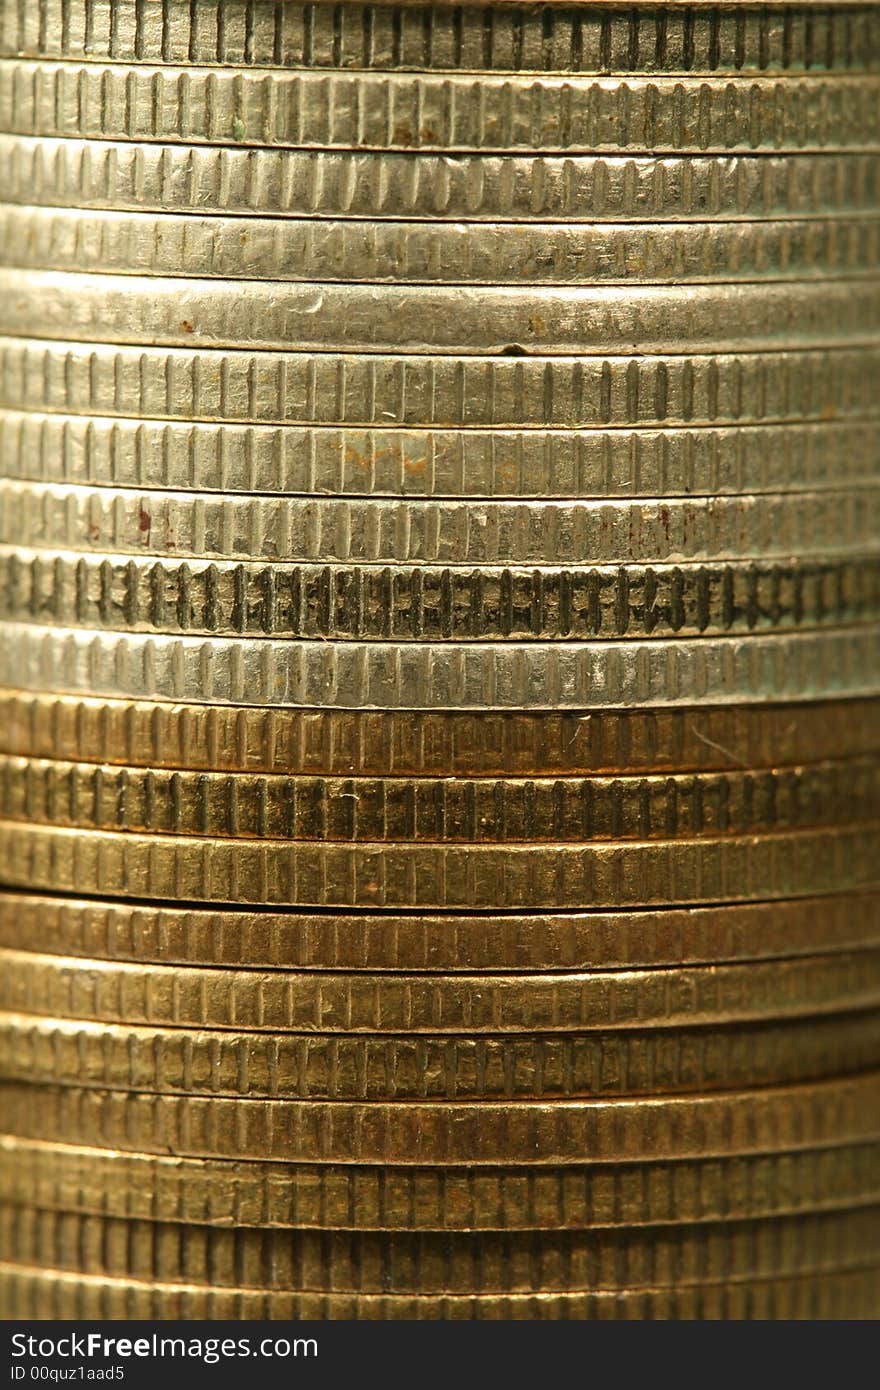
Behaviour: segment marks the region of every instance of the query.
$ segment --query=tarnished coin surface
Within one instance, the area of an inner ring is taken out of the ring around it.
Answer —
[[[533,914],[440,914],[259,912],[221,907],[204,909],[55,896],[5,890],[0,893],[0,944],[9,949],[113,961],[239,968],[440,973],[450,977],[470,971],[535,970],[589,970],[775,960],[880,947],[880,917],[877,891],[728,906]]]
[[[777,1154],[539,1170],[516,1167],[479,1169],[334,1167],[200,1159],[108,1151],[0,1135],[0,1193],[5,1202],[69,1212],[211,1226],[286,1226],[304,1229],[362,1229],[443,1230],[575,1229],[731,1220],[877,1204],[879,1144],[842,1145]]]
[[[526,1024],[519,1033],[472,1035],[418,1035],[238,1032],[83,1022],[10,1013],[0,1013],[0,1077],[7,1081],[104,1088],[161,1095],[342,1102],[563,1101],[588,1098],[681,1095],[727,1090],[745,1085],[793,1084],[880,1065],[880,1011],[859,1008],[865,996],[854,993],[849,1013],[747,1023],[736,1017],[724,1025],[678,1026],[671,1020],[658,1028],[596,1030],[578,1034],[529,1034]]]
[[[875,1140],[880,1136],[880,1077],[875,1071],[805,1084],[682,1096],[554,1101],[350,1103],[163,1096],[67,1086],[0,1085],[5,1132],[14,1136],[129,1151],[187,1156],[340,1164],[447,1165],[469,1169],[511,1163],[538,1167],[772,1153]]]
[[[804,1276],[694,1284],[650,1290],[476,1295],[409,1295],[345,1293],[298,1293],[249,1289],[218,1289],[203,1285],[166,1284],[159,1279],[146,1282],[0,1263],[0,1294],[13,1317],[34,1318],[104,1319],[108,1318],[319,1319],[504,1319],[550,1320],[589,1319],[738,1319],[762,1317],[777,1319],[834,1319],[878,1316],[877,1281],[880,1267],[871,1265]]]
[[[624,10],[604,5],[552,4],[537,12],[526,5],[411,3],[395,6],[358,3],[255,6],[251,0],[201,0],[195,8],[186,0],[165,0],[162,5],[144,5],[136,0],[34,0],[26,6],[4,10],[0,19],[0,51],[4,56],[105,60],[128,63],[199,64],[281,68],[535,72],[787,73],[876,69],[880,64],[880,41],[875,8],[859,0],[777,0],[774,9],[784,12],[785,24],[769,23],[761,7],[744,9],[725,0],[709,9],[671,5]]]

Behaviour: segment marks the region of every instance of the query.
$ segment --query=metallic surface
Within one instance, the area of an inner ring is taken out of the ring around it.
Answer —
[[[880,626],[872,623],[812,632],[701,638],[696,641],[656,639],[539,643],[421,643],[256,639],[103,633],[95,630],[40,627],[0,622],[0,684],[39,693],[79,693],[116,698],[341,709],[436,710],[468,709],[573,711],[708,704],[810,701],[875,695],[880,647]]]
[[[178,561],[155,557],[53,553],[0,545],[0,586],[4,591],[4,614],[11,620],[41,625],[219,635],[435,640],[512,640],[642,636],[699,636],[709,633],[762,632],[844,625],[880,618],[880,553],[794,561],[777,559],[640,566],[495,566],[334,564]]]
[[[875,885],[880,826],[877,821],[849,827],[659,841],[607,841],[584,844],[513,843],[473,845],[293,842],[76,830],[0,821],[0,873],[7,886],[110,896],[129,895],[155,901],[238,903],[265,906],[510,910],[656,906],[754,901],[854,890]]]
[[[710,773],[576,778],[430,778],[329,778],[278,774],[208,773],[8,758],[0,753],[0,819],[82,828],[288,841],[378,841],[424,843],[585,842],[604,839],[645,840],[843,825],[880,816],[880,759],[848,759],[796,767]]]
[[[305,1229],[363,1229],[440,1230],[577,1229],[729,1220],[871,1205],[879,1200],[878,1144],[866,1143],[751,1156],[537,1170],[513,1166],[501,1169],[327,1167],[164,1157],[18,1139],[0,1135],[0,1193],[4,1201],[54,1210],[136,1219],[218,1226],[289,1226]]]
[[[862,0],[777,0],[769,14],[763,7],[745,8],[729,0],[701,9],[674,3],[637,9],[564,3],[544,5],[540,14],[530,6],[477,4],[454,8],[443,0],[429,4],[299,3],[261,9],[244,0],[203,0],[194,10],[188,0],[167,0],[160,6],[138,4],[136,0],[34,0],[2,11],[0,53],[33,57],[265,67],[417,69],[529,72],[799,72],[805,70],[868,70],[880,67],[880,41],[875,7]],[[786,15],[784,27],[775,18],[780,10]]]
[[[450,981],[439,975],[397,975],[391,980],[370,973],[272,972],[90,961],[1,948],[0,953],[0,1009],[66,1019],[157,1024],[177,1028],[253,1030],[271,1033],[360,1033],[441,1034],[569,1033],[592,1029],[625,1030],[831,1014],[880,1005],[880,951],[862,951],[773,962],[563,974],[458,975]]]
[[[422,217],[445,219],[589,222],[739,220],[876,214],[880,195],[876,156],[860,152],[715,155],[522,155],[464,154],[455,159],[404,152],[242,149],[0,135],[4,201],[31,206],[84,207],[142,211],[172,211],[375,218]]]
[[[117,1279],[0,1263],[0,1296],[14,1317],[82,1319],[168,1318],[258,1319],[549,1319],[810,1319],[871,1318],[876,1312],[878,1266],[844,1268],[812,1276],[738,1280],[650,1289],[555,1293],[460,1295],[301,1293],[239,1289]]]
[[[565,357],[473,356],[320,352],[308,353],[144,347],[0,338],[0,406],[39,411],[193,422],[437,427],[441,430],[501,429],[660,428],[876,420],[880,354],[877,346],[774,352]]]
[[[804,1214],[761,1221],[609,1230],[478,1233],[295,1231],[275,1228],[230,1230],[132,1222],[0,1205],[0,1239],[8,1262],[145,1280],[158,1278],[209,1286],[368,1293],[529,1292],[539,1279],[545,1292],[648,1288],[784,1275],[800,1275],[868,1265],[879,1234],[880,1208]]]
[[[0,336],[22,338],[36,330],[47,339],[71,336],[83,342],[264,350],[383,352],[391,355],[388,366],[410,354],[498,355],[519,359],[535,355],[591,357],[583,345],[601,341],[603,353],[707,353],[717,346],[719,318],[725,322],[725,349],[733,353],[874,345],[880,305],[880,278],[865,279],[856,295],[848,283],[834,280],[750,285],[707,285],[697,298],[688,286],[671,285],[534,287],[526,298],[519,287],[423,286],[211,280],[182,283],[174,277],[152,277],[143,282],[131,277],[0,268]]]
[[[557,285],[568,283],[722,283],[802,280],[876,274],[880,220],[875,217],[729,224],[713,222],[634,224],[618,228],[600,223],[523,225],[512,239],[506,223],[382,221],[249,218],[245,229],[236,217],[165,214],[161,219],[137,212],[22,207],[0,206],[0,265],[22,268],[208,278],[251,278],[256,272],[277,280],[460,284]]]
[[[658,497],[779,493],[860,487],[876,480],[876,436],[880,422],[865,403],[863,416],[849,418],[756,424],[687,424],[566,428],[457,426],[318,426],[191,422],[175,419],[69,414],[78,401],[49,399],[51,411],[3,409],[0,419],[0,460],[5,478],[18,481],[197,492],[476,497]],[[82,358],[71,352],[66,362],[83,390]],[[36,391],[32,354],[26,370],[29,392]],[[858,358],[870,381],[874,358]],[[89,358],[94,373],[101,369],[101,353]],[[13,391],[7,375],[6,400]],[[110,409],[107,397],[96,405]]]
[[[197,0],[0,0],[0,1317],[865,1318],[880,1314],[880,454],[880,6],[873,0],[643,4]]]
[[[812,763],[880,753],[880,703],[874,698],[805,703],[554,712],[309,710],[238,705],[172,704],[26,692],[10,687],[0,693],[0,750],[13,756],[167,769],[340,776],[570,776],[592,774],[719,772]]]
[[[418,1035],[234,1032],[69,1021],[0,1013],[0,1076],[4,1081],[70,1085],[158,1095],[380,1102],[514,1101],[703,1094],[749,1085],[788,1084],[831,1077],[846,1068],[880,1066],[880,1011],[859,1008],[866,992],[847,1001],[849,1013],[744,1024],[736,1015],[725,1025],[623,1029],[561,1034]]]
[[[471,971],[551,971],[775,960],[880,947],[880,895],[874,891],[731,906],[517,915],[508,914],[278,913],[216,908],[210,910],[4,891],[0,896],[0,943],[13,950],[119,961],[259,969],[389,971],[392,988],[398,971],[441,972],[441,978]]]
[[[195,144],[385,151],[686,152],[876,149],[880,140],[880,76],[873,74],[789,74],[784,83],[765,75],[612,77],[497,74],[275,70],[259,73],[227,67],[206,69],[0,60],[0,131],[30,136],[167,141]]]
[[[806,1084],[655,1098],[528,1101],[354,1103],[159,1096],[54,1085],[0,1084],[6,1134],[120,1150],[185,1156],[350,1164],[424,1166],[425,1162],[468,1168],[505,1164],[536,1166],[659,1160],[790,1151],[878,1139],[880,1073],[867,1072]]]

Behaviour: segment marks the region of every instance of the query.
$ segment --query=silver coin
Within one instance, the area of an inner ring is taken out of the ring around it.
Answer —
[[[467,429],[240,425],[51,414],[0,409],[0,475],[22,481],[128,488],[236,493],[478,497],[663,497],[832,490],[880,480],[879,418],[794,424],[556,430]],[[74,378],[84,378],[81,361]],[[7,399],[14,390],[7,378]]]
[[[157,348],[0,338],[0,407],[89,415],[122,416],[186,421],[365,425],[387,430],[401,425],[449,428],[550,428],[735,425],[792,421],[825,423],[876,418],[880,396],[880,346],[810,351],[569,357],[389,356],[378,353],[284,353]]]
[[[32,269],[223,278],[259,278],[294,281],[323,280],[498,284],[759,282],[876,274],[880,253],[880,218],[745,222],[637,223],[620,226],[568,223],[520,224],[513,235],[506,223],[250,217],[244,229],[239,217],[165,213],[162,217],[134,212],[21,207],[0,205],[0,264]]]
[[[861,73],[790,75],[784,80],[759,74],[695,77],[688,74],[592,78],[584,75],[401,72],[270,70],[261,73],[239,68],[162,67],[0,59],[0,131],[19,135],[306,148],[500,152],[643,153],[856,150],[880,146],[880,75]]]
[[[880,206],[880,173],[876,157],[866,153],[700,156],[463,155],[455,158],[413,153],[329,152],[186,146],[0,135],[3,202],[31,206],[89,207],[119,210],[286,214],[339,217],[612,222],[827,217],[875,214]]]
[[[533,72],[790,72],[876,68],[880,62],[880,42],[875,7],[850,0],[827,0],[819,6],[804,0],[776,0],[773,11],[785,9],[785,23],[768,23],[766,12],[722,1],[709,9],[668,4],[657,9],[557,4],[547,6],[423,3],[392,6],[370,3],[254,5],[252,0],[165,0],[161,5],[135,0],[31,0],[0,11],[0,53],[8,56],[292,68],[350,68]]]
[[[164,557],[81,555],[0,546],[0,608],[6,618],[19,622],[129,631],[183,632],[189,634],[413,640],[538,640],[638,637],[699,637],[707,634],[804,630],[880,619],[880,543],[873,554],[816,559],[608,567],[376,565],[172,561]]]
[[[596,356],[600,354],[711,353],[719,347],[719,324],[724,324],[723,345],[728,352],[876,345],[880,334],[880,276],[860,281],[857,294],[849,281],[693,286],[659,285],[536,287],[415,286],[178,279],[0,269],[0,336],[28,337],[38,324],[40,337],[150,346],[375,352],[395,354],[384,362],[393,371],[397,355],[419,354]]]
[[[225,496],[218,494],[140,492],[0,481],[0,544],[169,557],[392,563],[413,561],[448,565],[499,564],[624,564],[698,560],[859,554],[876,549],[880,518],[880,484],[849,490],[774,495],[630,500],[558,501]]]
[[[873,625],[801,634],[626,642],[498,644],[371,643],[111,634],[0,623],[0,684],[11,688],[50,693],[79,693],[125,698],[317,708],[438,709],[577,709],[803,701],[880,693],[880,627]]]

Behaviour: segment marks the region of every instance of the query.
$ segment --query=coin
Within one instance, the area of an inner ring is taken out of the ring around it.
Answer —
[[[0,136],[4,202],[30,206],[85,207],[135,211],[294,214],[309,216],[523,221],[748,220],[787,217],[854,215],[877,212],[880,196],[876,156],[865,152],[710,155],[460,155],[454,159],[429,153],[266,149]]]
[[[523,429],[365,427],[236,425],[20,412],[6,408],[0,412],[0,472],[9,479],[47,483],[227,493],[447,496],[452,497],[622,497],[780,493],[860,486],[877,478],[876,419],[789,424],[559,430]]]
[[[756,835],[617,843],[472,845],[291,842],[90,831],[7,822],[0,823],[0,865],[5,886],[100,895],[132,895],[143,899],[315,907],[525,909],[651,906],[752,901],[851,890],[873,886],[880,828],[876,823]]]
[[[205,1157],[344,1164],[448,1165],[469,1168],[509,1162],[531,1166],[661,1160],[797,1150],[880,1138],[880,1073],[865,1072],[806,1084],[691,1096],[566,1101],[350,1103],[165,1096],[53,1085],[0,1084],[4,1133],[16,1136],[121,1150]]]
[[[197,637],[108,633],[0,622],[0,685],[9,688],[116,698],[370,710],[603,710],[607,708],[800,701],[876,695],[880,628],[875,624],[805,633],[702,638],[698,641],[659,639],[539,643],[379,643]]]
[[[448,151],[695,152],[870,149],[880,140],[880,79],[873,73],[791,74],[783,81],[762,75],[693,76],[688,74],[591,78],[581,74],[482,74],[271,69],[261,73],[228,66],[208,68],[4,59],[0,61],[0,130],[19,135],[309,148]]]
[[[877,1317],[877,1267],[823,1272],[817,1275],[690,1285],[666,1289],[518,1295],[410,1295],[279,1292],[248,1289],[223,1290],[200,1286],[105,1278],[0,1263],[0,1296],[10,1316],[25,1318],[95,1318],[378,1319],[585,1319],[830,1318]]]
[[[0,952],[0,1009],[64,1018],[214,1029],[339,1033],[510,1034],[685,1026],[841,1012],[880,1005],[880,949],[778,961],[563,974],[423,975],[236,970],[84,960],[2,948]]]
[[[712,632],[800,630],[880,619],[880,554],[689,565],[623,566],[466,566],[273,563],[167,561],[162,557],[52,554],[22,547],[0,546],[0,579],[4,616],[17,622],[134,631],[184,632],[223,635],[437,640],[514,640],[632,636],[699,636]]]
[[[0,53],[28,57],[110,59],[115,61],[280,67],[407,69],[538,72],[788,72],[877,67],[880,42],[873,8],[848,1],[842,10],[831,0],[818,7],[800,0],[777,0],[776,8],[785,8],[785,24],[768,25],[760,12],[717,5],[710,10],[581,8],[575,5],[549,6],[539,14],[524,6],[494,7],[477,2],[461,7],[409,4],[392,11],[386,5],[348,4],[341,10],[328,3],[258,8],[246,0],[192,6],[182,0],[166,0],[162,6],[144,6],[128,0],[99,5],[92,0],[38,0],[0,17]]]
[[[530,1036],[526,1022],[519,1033],[476,1035],[420,1035],[248,1033],[71,1021],[12,1013],[0,1014],[0,1077],[7,1081],[70,1085],[169,1095],[369,1102],[544,1101],[725,1091],[739,1086],[790,1084],[880,1065],[880,1011],[865,1012],[866,989],[840,1001],[847,1014],[744,1025],[741,1008],[718,1026],[680,1027],[673,1018],[654,1027],[599,1030],[584,1034]]]
[[[803,1274],[875,1263],[880,1245],[880,1207],[730,1223],[608,1230],[519,1232],[319,1232],[266,1228],[223,1228],[131,1221],[0,1205],[0,1236],[9,1262],[119,1277],[231,1287],[371,1293],[516,1292],[667,1287],[728,1279]]]
[[[586,555],[598,566],[680,561],[835,556],[876,555],[880,521],[880,483],[850,490],[775,495],[605,501],[482,501],[367,498],[225,496],[218,494],[148,492],[0,481],[0,544],[169,557],[355,563],[414,562],[448,566],[582,564]]]
[[[240,217],[163,214],[162,218],[136,212],[20,207],[0,206],[0,264],[44,270],[230,278],[262,277],[273,280],[509,284],[758,282],[876,274],[880,225],[876,218],[724,223],[713,222],[633,224],[618,228],[601,224],[521,224],[513,237],[508,223],[488,223],[287,219],[250,217],[243,229]]]
[[[342,778],[153,770],[0,756],[0,819],[92,829],[292,841],[472,843],[536,842],[581,843],[592,840],[658,840],[844,824],[880,816],[880,763],[876,758],[846,759],[794,768],[609,778]]]
[[[0,690],[0,750],[11,755],[158,768],[343,776],[473,776],[574,775],[606,772],[675,774],[813,763],[880,753],[880,704],[874,699],[792,704],[555,712],[308,710],[280,707],[167,704]]]
[[[730,1220],[867,1205],[878,1202],[880,1145],[867,1143],[778,1154],[587,1167],[482,1169],[330,1167],[196,1159],[123,1153],[0,1136],[0,1195],[5,1202],[115,1217],[208,1225],[291,1226],[306,1229],[500,1230],[611,1227]]]
[[[858,295],[846,280],[721,285],[535,286],[526,292],[519,286],[310,284],[288,281],[193,279],[10,269],[0,267],[0,335],[26,338],[38,321],[44,338],[167,347],[382,353],[384,370],[396,370],[396,358],[410,354],[531,356],[616,354],[709,353],[718,348],[718,320],[725,322],[724,348],[732,353],[875,345],[880,313],[880,278],[860,280]]]
[[[211,422],[298,423],[438,426],[448,428],[511,427],[656,426],[868,421],[876,419],[880,349],[865,347],[803,352],[570,358],[416,356],[322,352],[309,354],[149,348],[120,345],[60,343],[0,338],[0,406],[88,414]]]
[[[677,966],[725,961],[774,960],[880,946],[880,918],[877,891],[720,907],[531,915],[435,915],[271,913],[51,897],[0,891],[0,943],[7,948],[110,960],[249,968],[442,972],[453,978],[468,971],[601,969],[619,967]]]

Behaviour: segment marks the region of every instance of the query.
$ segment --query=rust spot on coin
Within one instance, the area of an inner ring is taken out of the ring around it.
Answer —
[[[182,319],[179,326],[182,331],[190,334],[194,332],[194,325],[190,320]]]

